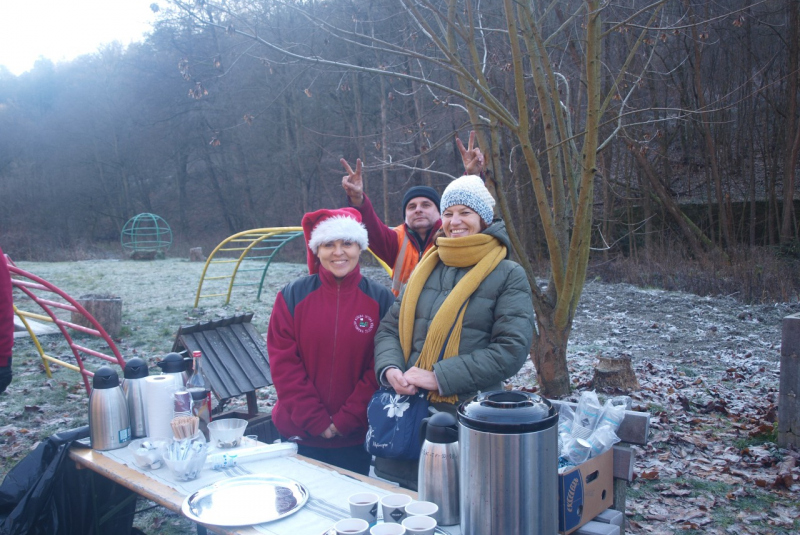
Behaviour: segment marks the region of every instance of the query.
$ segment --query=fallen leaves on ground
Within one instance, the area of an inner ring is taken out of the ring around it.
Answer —
[[[796,534],[800,526],[800,471],[797,450],[782,449],[775,445],[782,317],[798,312],[799,305],[744,305],[729,298],[713,298],[620,285],[607,286],[590,282],[586,288],[577,312],[568,350],[568,364],[574,391],[568,399],[576,402],[582,390],[591,390],[596,355],[630,355],[641,390],[630,394],[634,410],[651,413],[649,443],[643,447],[635,446],[635,479],[628,497],[626,514],[630,522],[626,534],[660,534],[688,532],[731,534]],[[512,382],[512,386],[535,384],[535,371],[529,364]]]

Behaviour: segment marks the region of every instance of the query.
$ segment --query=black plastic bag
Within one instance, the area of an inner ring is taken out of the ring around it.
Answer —
[[[88,426],[53,435],[43,442],[8,473],[0,486],[0,535],[81,535],[130,534],[136,502],[133,492],[87,469],[79,470],[68,457],[69,448],[75,441],[89,436]],[[109,511],[125,500],[129,500],[122,509],[114,513],[113,518],[98,526],[97,522]]]

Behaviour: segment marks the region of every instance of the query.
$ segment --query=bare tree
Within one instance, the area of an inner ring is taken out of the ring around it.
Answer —
[[[346,69],[410,80],[425,86],[438,103],[463,110],[479,134],[480,145],[487,152],[500,209],[507,222],[514,249],[531,282],[538,327],[531,353],[544,394],[557,397],[569,392],[570,384],[566,361],[567,343],[585,279],[590,249],[595,184],[598,179],[597,159],[604,116],[621,113],[624,107],[610,105],[627,97],[621,86],[634,57],[664,2],[657,2],[639,12],[612,14],[610,4],[596,0],[559,2],[557,15],[551,5],[503,0],[498,6],[474,1],[438,0],[406,0],[384,3],[384,13],[394,17],[393,23],[408,25],[413,34],[411,39],[393,41],[390,32],[379,37],[336,23],[332,5],[327,13],[322,7],[276,2],[283,7],[301,12],[324,34],[399,60],[382,65],[357,64],[345,58],[328,55],[323,48],[310,53],[295,40],[277,40],[267,33],[240,29],[232,22],[239,16],[222,4],[204,3],[203,11],[177,0],[175,4],[204,24],[228,29],[263,46],[265,53],[279,61],[305,61],[321,69]],[[534,193],[533,204],[523,208],[537,211],[549,253],[550,271],[546,286],[541,289],[514,222],[513,207],[507,195],[507,172],[500,153],[501,137],[508,136],[522,166],[510,172],[528,178]],[[602,45],[621,27],[637,34],[618,65],[602,65]],[[409,61],[422,66],[418,73],[401,68]],[[618,17],[613,25],[602,27],[605,17]],[[402,5],[402,20],[391,6]],[[508,91],[503,91],[502,79],[509,79]],[[614,136],[618,126],[606,134]],[[608,92],[602,93],[605,78]]]

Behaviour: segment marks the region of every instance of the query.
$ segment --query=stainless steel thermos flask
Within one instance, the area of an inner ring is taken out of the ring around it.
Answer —
[[[439,412],[423,420],[422,434],[425,438],[422,446],[418,468],[418,499],[436,503],[439,508],[435,516],[439,525],[447,526],[459,524],[459,448],[457,422],[454,415],[444,412]]]
[[[137,357],[131,359],[126,362],[124,372],[124,378],[122,384],[122,389],[125,396],[128,408],[132,438],[147,437],[146,424],[145,395],[145,378],[150,374],[147,365],[143,359]]]
[[[482,393],[462,404],[458,410],[460,459],[461,533],[467,535],[551,535],[557,533],[558,525],[557,425],[558,413],[549,401],[535,394],[518,391],[497,391]]]
[[[125,446],[131,441],[131,434],[128,407],[125,397],[119,384],[119,378],[115,370],[107,366],[101,366],[95,373],[93,380],[93,387],[89,402],[89,422],[91,447],[97,450],[114,450]]]
[[[161,368],[163,374],[172,377],[175,383],[175,390],[185,390],[186,383],[191,373],[191,358],[186,359],[177,353],[172,352],[165,355],[163,359],[156,364]]]

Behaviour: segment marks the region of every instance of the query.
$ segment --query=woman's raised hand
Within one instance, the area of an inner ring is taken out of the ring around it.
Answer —
[[[340,162],[348,174],[342,177],[342,185],[352,205],[358,207],[363,203],[363,188],[362,163],[360,159],[357,159],[355,172],[345,159],[341,157]]]
[[[479,147],[474,146],[476,132],[471,130],[467,148],[465,148],[459,137],[456,137],[456,143],[462,158],[465,174],[470,175],[480,175],[484,168],[484,157]]]

